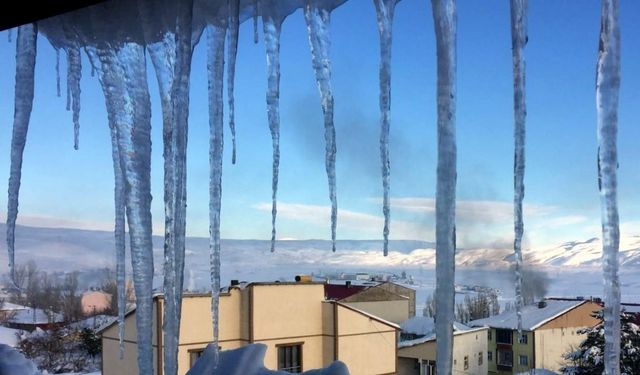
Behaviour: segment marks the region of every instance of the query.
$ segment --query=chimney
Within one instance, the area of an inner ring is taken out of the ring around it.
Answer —
[[[347,288],[351,288],[351,280],[350,282],[349,280],[345,282],[345,284]]]
[[[239,280],[235,279],[232,279],[230,285],[233,286],[238,286],[239,284]]]
[[[538,308],[540,308],[541,309],[546,307],[547,306],[547,302],[543,300],[538,302]]]

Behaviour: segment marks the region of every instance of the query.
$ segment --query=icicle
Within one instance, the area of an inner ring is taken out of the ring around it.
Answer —
[[[12,29],[8,29],[7,32],[8,39],[8,43],[11,43],[12,41]]]
[[[321,97],[321,102],[324,118],[326,150],[325,159],[329,185],[329,191],[331,203],[331,227],[332,249],[335,253],[337,213],[336,184],[335,164],[336,154],[335,129],[333,119],[334,99],[332,93],[330,80],[331,76],[331,63],[329,54],[330,44],[329,28],[330,24],[330,10],[321,6],[318,0],[309,0],[304,8],[305,19],[307,24],[310,47],[312,55],[312,62],[316,77],[317,84]]]
[[[272,165],[272,223],[271,252],[275,252],[276,231],[277,201],[278,176],[279,172],[280,149],[279,145],[280,135],[279,99],[280,93],[280,38],[282,18],[276,14],[275,7],[267,6],[262,16],[264,39],[267,57],[267,92],[266,96],[268,121],[272,139],[273,154]]]
[[[232,164],[236,164],[236,148],[235,113],[234,87],[236,58],[238,45],[240,0],[228,0],[229,16],[228,24],[229,28],[228,61],[227,80],[227,90],[229,113],[229,123],[232,139]]]
[[[619,12],[618,0],[602,0],[601,26],[596,81],[596,98],[598,125],[597,129],[598,143],[598,171],[602,218],[603,241],[603,253],[602,257],[604,280],[604,330],[605,334],[604,363],[604,373],[608,375],[620,374],[620,290],[618,270],[619,264],[618,254],[619,248],[619,219],[617,203],[617,129],[620,75],[620,32],[618,20]]]
[[[66,49],[67,55],[67,110],[69,110],[70,97],[72,102],[74,130],[74,149],[78,150],[79,142],[79,132],[80,126],[79,122],[80,106],[80,90],[81,68],[81,59],[79,47],[75,46]]]
[[[253,20],[254,40],[254,44],[257,44],[259,40],[258,29],[258,20],[259,4],[259,0],[253,0]]]
[[[165,213],[164,278],[164,308],[163,331],[165,348],[164,353],[164,373],[168,375],[177,375],[179,333],[183,284],[185,245],[186,213],[186,153],[188,129],[189,81],[192,52],[191,38],[193,2],[183,1],[175,4],[176,8],[167,7],[168,18],[176,20],[176,25],[166,25],[175,32],[166,32],[160,40],[154,40],[152,10],[147,8],[142,11],[144,21],[148,51],[153,63],[160,91],[163,118],[164,158]]]
[[[219,318],[218,314],[220,291],[220,220],[222,188],[223,124],[223,86],[224,64],[224,45],[226,28],[215,25],[209,25],[207,29],[207,50],[208,58],[207,63],[208,71],[209,93],[210,152],[210,250],[212,301],[212,318],[213,334],[212,347],[216,348],[215,359],[217,364],[218,330]]]
[[[455,0],[432,0],[437,52],[437,98],[438,118],[437,122],[438,152],[436,202],[436,303],[438,307],[436,311],[437,362],[437,373],[442,374],[452,373],[452,364],[454,302],[455,252],[456,245],[455,218],[456,162],[457,149],[455,131],[456,97],[456,25],[457,21]]]
[[[515,142],[514,163],[514,234],[515,275],[516,309],[518,334],[522,335],[522,309],[523,305],[522,290],[522,251],[521,247],[524,228],[522,207],[524,196],[525,150],[525,131],[526,111],[525,88],[525,66],[524,49],[528,39],[527,34],[527,6],[528,0],[511,0],[511,25],[512,43],[514,86],[514,138]]]
[[[57,97],[61,97],[60,80],[60,49],[56,47],[56,62],[55,66],[56,74],[56,89]]]
[[[33,103],[34,91],[34,75],[37,40],[37,25],[33,23],[18,27],[16,46],[15,104],[12,140],[11,141],[11,152],[10,175],[8,185],[8,201],[6,231],[6,238],[7,244],[10,276],[14,287],[18,287],[15,282],[15,227],[17,218],[23,156]]]
[[[380,36],[380,54],[381,52],[379,77],[380,83],[380,97],[379,101],[381,116],[381,126],[380,147],[382,168],[383,190],[383,203],[384,225],[383,234],[384,238],[383,253],[386,257],[388,253],[388,243],[390,219],[390,203],[389,198],[390,176],[389,141],[390,119],[391,91],[391,65],[392,27],[395,7],[399,0],[374,0],[377,16],[378,29]]]
[[[112,46],[99,46],[97,53],[100,63],[99,75],[106,102],[110,123],[115,124],[119,164],[123,175],[125,190],[126,211],[129,230],[136,302],[137,316],[136,322],[138,346],[138,358],[139,374],[153,374],[152,327],[152,296],[153,260],[150,179],[151,140],[150,135],[150,102],[147,83],[146,63],[143,47],[133,43],[126,43],[114,51]]]

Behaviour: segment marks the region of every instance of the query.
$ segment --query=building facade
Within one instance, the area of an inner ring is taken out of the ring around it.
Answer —
[[[262,343],[267,345],[264,367],[298,372],[323,367],[335,360],[340,360],[347,365],[352,375],[396,374],[396,366],[398,326],[361,310],[336,301],[325,301],[323,283],[283,283],[257,283],[241,284],[227,288],[220,296],[220,310],[219,345],[222,350],[235,348],[251,343]],[[178,361],[179,373],[186,373],[212,339],[210,294],[184,295],[182,307]],[[135,310],[126,317],[125,358],[120,361],[118,351],[118,324],[113,324],[102,331],[103,357],[102,375],[124,375],[137,373],[137,351],[135,321]],[[162,324],[163,296],[154,296],[154,326],[153,339],[155,374],[162,375]]]

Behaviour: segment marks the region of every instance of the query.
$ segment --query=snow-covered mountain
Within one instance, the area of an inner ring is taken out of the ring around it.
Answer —
[[[308,269],[331,268],[430,267],[435,265],[435,251],[433,243],[422,241],[390,241],[390,252],[388,257],[382,257],[382,240],[338,240],[337,253],[332,253],[330,240],[294,240],[278,241],[276,253],[269,253],[269,240],[222,240],[222,266],[231,271],[282,267]],[[19,264],[34,258],[42,269],[62,271],[66,270],[103,267],[113,267],[115,259],[113,233],[105,231],[29,227],[19,226],[16,232],[16,260]],[[601,241],[595,238],[585,241],[574,241],[555,246],[526,251],[525,260],[528,264],[546,267],[600,267]],[[512,249],[479,248],[479,249],[458,249],[457,261],[458,267],[481,268],[507,268],[511,263]],[[206,271],[208,264],[208,252],[209,242],[207,238],[187,238],[187,269]],[[623,266],[640,266],[640,236],[622,238],[620,259]],[[0,273],[6,272],[7,261],[4,224],[0,224],[0,262],[5,268],[0,267]],[[154,240],[154,252],[157,270],[162,267],[162,237],[156,236]]]

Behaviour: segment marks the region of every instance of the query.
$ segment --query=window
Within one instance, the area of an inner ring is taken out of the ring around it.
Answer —
[[[512,344],[512,331],[510,330],[496,330],[496,341],[497,343],[508,344]]]
[[[487,354],[489,363],[490,362],[494,361],[493,360],[493,353],[492,351],[488,351]]]
[[[285,345],[277,345],[278,353],[278,370],[282,370],[287,371],[293,373],[302,373],[302,344],[287,344]]]
[[[423,360],[422,363],[422,370],[419,374],[426,375],[436,375],[436,363],[435,361],[427,360]]]
[[[522,333],[518,340],[520,344],[527,344],[528,342],[528,335],[526,333]]]
[[[513,365],[513,354],[511,350],[498,350],[497,353],[497,364],[500,366],[512,367]]]
[[[469,358],[468,356],[464,356],[464,370],[468,370],[469,366]]]
[[[478,355],[478,366],[481,366],[483,363],[483,352],[479,352]]]
[[[524,355],[519,355],[519,364],[523,366],[528,366],[528,356]]]
[[[204,348],[200,349],[197,349],[189,350],[190,366],[190,367],[194,367],[193,366],[198,359],[199,358],[201,357],[204,351]]]
[[[488,340],[491,341],[492,339],[492,331],[490,328],[488,331]]]

